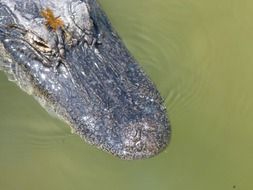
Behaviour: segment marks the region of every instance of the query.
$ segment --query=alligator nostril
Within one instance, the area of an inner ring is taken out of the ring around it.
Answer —
[[[138,141],[141,139],[141,129],[137,129],[135,132],[135,134],[133,138],[133,141],[137,142]]]

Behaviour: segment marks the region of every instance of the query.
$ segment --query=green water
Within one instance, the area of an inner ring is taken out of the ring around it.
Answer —
[[[232,189],[247,190],[253,189],[253,141],[253,77],[252,73],[253,69],[253,0],[143,0],[99,0],[127,46],[156,84],[165,99],[173,129],[172,141],[166,151],[154,158],[141,161],[123,161],[109,155],[86,144],[77,136],[71,134],[69,128],[63,123],[49,116],[38,104],[34,99],[23,92],[14,84],[8,81],[1,71],[0,76],[0,190],[11,190],[110,190],[114,189],[129,190],[228,190]]]

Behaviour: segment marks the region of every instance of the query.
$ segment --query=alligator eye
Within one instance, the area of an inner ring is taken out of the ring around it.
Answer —
[[[48,48],[50,47],[46,45],[46,44],[39,41],[34,40],[36,41],[34,41],[35,44],[44,48]]]
[[[45,43],[47,42],[34,40],[33,39],[32,44],[35,48],[41,52],[43,52],[45,54],[51,55],[52,53],[52,49]]]
[[[35,48],[40,50],[41,52],[46,53],[50,53],[53,51],[51,49],[45,42],[41,41],[34,40],[33,43],[33,44],[35,47]]]
[[[51,55],[52,53],[52,49],[43,38],[40,37],[36,34],[30,31],[27,31],[26,35],[25,33],[25,38],[29,44],[35,48],[37,50],[42,53]]]

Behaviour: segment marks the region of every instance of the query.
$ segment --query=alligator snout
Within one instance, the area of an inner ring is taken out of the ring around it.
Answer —
[[[119,152],[119,156],[125,159],[139,159],[144,158],[151,157],[158,154],[160,152],[166,147],[166,143],[163,143],[168,141],[168,134],[164,132],[164,127],[162,126],[157,126],[157,124],[151,121],[146,121],[137,123],[131,124],[129,124],[123,131],[123,140],[122,138],[123,146],[122,151]]]

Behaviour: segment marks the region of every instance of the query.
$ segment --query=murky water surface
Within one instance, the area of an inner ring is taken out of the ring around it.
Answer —
[[[132,53],[157,85],[165,100],[173,128],[173,135],[171,143],[165,152],[155,158],[142,161],[122,161],[92,147],[84,143],[78,136],[71,134],[69,127],[56,119],[49,116],[38,104],[34,99],[23,92],[13,83],[7,81],[6,77],[1,71],[0,76],[0,189],[11,190],[57,190],[83,189],[104,190],[118,189],[125,190],[166,190],[170,189],[179,190],[225,190],[233,189],[248,190],[253,189],[252,175],[253,167],[253,120],[253,72],[253,1],[247,0],[242,1],[230,0],[166,0],[99,0],[111,21]]]

